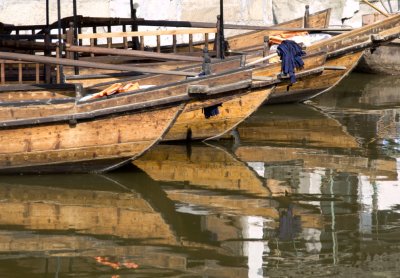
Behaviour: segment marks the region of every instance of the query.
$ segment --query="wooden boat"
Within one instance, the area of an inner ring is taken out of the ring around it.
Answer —
[[[400,15],[395,15],[385,20],[350,31],[313,44],[305,49],[308,54],[320,51],[327,51],[327,57],[325,65],[326,70],[321,76],[321,78],[315,79],[308,83],[300,82],[296,83],[291,87],[284,86],[278,87],[268,100],[269,103],[299,102],[308,100],[329,90],[335,86],[354,69],[363,55],[365,50],[376,47],[382,44],[394,40],[400,34]],[[260,76],[268,76],[270,73],[267,71],[259,73]]]
[[[0,113],[1,136],[6,142],[1,149],[1,172],[22,171],[46,171],[52,169],[71,171],[109,170],[139,156],[162,138],[177,119],[188,101],[194,98],[201,98],[201,102],[192,101],[185,112],[198,117],[190,122],[201,127],[198,123],[201,113],[205,128],[205,134],[217,135],[223,130],[233,128],[232,123],[236,124],[253,111],[264,101],[273,88],[273,82],[260,87],[256,91],[252,91],[251,69],[244,70],[240,68],[225,73],[184,80],[121,94],[114,95],[109,98],[76,103],[77,98],[49,98],[49,91],[40,93],[48,99],[37,99],[31,94],[29,86],[18,89],[4,88],[5,94]],[[211,127],[220,120],[207,121],[201,111],[201,108],[225,101],[229,109],[234,102],[242,111],[232,111],[234,120],[229,120],[230,111],[222,112],[223,128],[208,128],[207,125]],[[257,100],[238,99],[244,102],[234,101],[235,94],[241,95],[258,96]],[[188,131],[181,132],[178,127],[180,139],[186,139]],[[25,100],[16,102],[14,98],[21,98]],[[184,76],[192,73],[182,72]],[[194,138],[201,137],[195,133]],[[245,110],[248,106],[252,110]],[[28,59],[31,57],[19,56]],[[195,126],[192,131],[197,131]]]
[[[153,75],[148,75],[141,77],[127,78],[121,81],[135,82],[139,86],[164,86],[192,82],[193,88],[201,91],[193,93],[201,96],[197,99],[188,103],[183,111],[169,130],[163,140],[205,140],[217,138],[227,133],[256,111],[258,107],[264,103],[277,84],[287,84],[288,79],[280,78],[275,65],[248,66],[240,67],[240,59],[228,59],[220,62],[202,66],[211,69],[212,74],[196,81],[185,80],[185,73],[200,72],[200,67],[189,67],[184,70],[181,75],[169,75],[165,74]],[[315,78],[325,70],[323,66],[326,56],[323,52],[304,58],[308,69],[297,74],[300,81]],[[203,109],[222,104],[218,114],[212,117],[206,118]],[[114,82],[106,82],[85,88],[87,92],[106,89],[109,85],[113,86]],[[257,72],[270,67],[272,75],[267,80],[256,76]],[[8,92],[2,97],[10,100],[19,98],[17,93]],[[175,93],[168,89],[169,97],[183,92]],[[1,57],[10,57],[10,55],[0,53]],[[53,101],[60,96],[56,95]]]
[[[361,60],[356,69],[356,71],[362,72],[383,74],[394,75],[400,75],[400,40],[396,39],[384,45],[366,52],[364,56]],[[386,17],[382,15],[378,14],[367,14],[362,16],[363,25],[367,25],[377,21],[385,19]]]

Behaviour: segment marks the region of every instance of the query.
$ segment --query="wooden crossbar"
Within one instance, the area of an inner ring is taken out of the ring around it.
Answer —
[[[150,36],[173,35],[179,35],[201,34],[216,33],[218,28],[186,28],[184,29],[163,30],[149,31],[124,32],[97,33],[78,34],[78,39],[94,39],[105,38],[126,37],[131,37]]]

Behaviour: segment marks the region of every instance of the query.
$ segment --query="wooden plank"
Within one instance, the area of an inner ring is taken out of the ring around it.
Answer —
[[[52,64],[62,65],[69,66],[77,66],[82,67],[103,69],[114,70],[128,71],[144,73],[154,73],[172,75],[193,76],[197,76],[199,73],[195,72],[171,71],[159,70],[151,68],[139,67],[123,65],[115,65],[102,63],[90,62],[69,59],[61,58],[45,57],[33,55],[23,54],[4,52],[0,52],[0,58],[6,59],[10,59],[20,61],[26,61],[39,63]]]
[[[72,45],[66,45],[66,50],[74,52],[82,52],[98,54],[113,55],[132,57],[140,57],[157,59],[164,60],[184,61],[203,62],[203,58],[201,57],[182,55],[178,55],[162,53],[157,53],[146,51],[133,50],[119,49],[111,49],[99,47],[76,46]]]
[[[19,63],[18,66],[18,81],[21,85],[22,83],[22,69],[23,71],[22,67],[22,63]]]
[[[0,76],[1,84],[5,84],[5,66],[4,62],[1,62],[0,67],[0,68],[1,73],[0,71],[1,78]]]
[[[216,28],[192,28],[190,29],[185,29],[163,30],[149,31],[127,32],[112,32],[108,33],[86,34],[79,34],[78,37],[79,39],[102,38],[126,37],[130,37],[151,36],[169,35],[188,34],[193,34],[212,33],[216,32]]]

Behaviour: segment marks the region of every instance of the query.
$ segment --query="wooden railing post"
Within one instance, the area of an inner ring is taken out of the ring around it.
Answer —
[[[131,7],[131,17],[135,22],[137,19],[137,13],[136,15],[137,9],[137,4],[133,4],[133,0],[130,1]],[[137,50],[140,48],[141,48],[141,44],[139,44],[139,42],[138,37],[132,37],[132,49]],[[131,27],[133,32],[139,31],[138,30],[138,24],[132,24]]]
[[[309,20],[310,14],[309,9],[309,5],[306,5],[305,7],[304,22],[304,28],[309,28],[310,25]]]
[[[160,35],[158,35],[156,36],[157,42],[157,53],[160,53],[161,51],[161,39]]]
[[[61,83],[61,77],[60,70],[61,72],[61,67],[62,66],[58,65],[55,67],[57,68],[56,73],[56,83],[59,84]],[[58,41],[56,44],[56,58],[60,58],[60,46]]]
[[[189,34],[189,52],[193,52],[193,34]]]
[[[50,44],[51,44],[50,32],[49,29],[46,29],[45,32],[45,50],[44,52],[45,56],[51,56]],[[48,64],[45,64],[44,67],[44,75],[46,85],[51,83],[51,70],[52,66]]]
[[[268,56],[270,51],[269,40],[269,36],[264,36],[264,42],[263,57],[264,57]],[[268,61],[267,59],[265,63],[268,63]]]
[[[74,33],[73,22],[70,22],[69,25],[69,29],[67,30],[66,37],[66,43],[72,45],[74,45]],[[71,59],[73,58],[73,53],[72,53],[67,50],[66,51],[66,58]]]
[[[22,84],[23,80],[22,75],[23,68],[22,67],[22,63],[18,63],[18,83],[21,84]]]
[[[175,34],[173,36],[173,53],[176,53],[177,51],[177,38]]]
[[[0,66],[1,84],[5,84],[5,65],[4,61],[2,61]]]
[[[205,47],[203,49],[203,59],[202,70],[205,75],[210,75],[211,73],[211,60],[209,54],[208,49],[209,48]]]

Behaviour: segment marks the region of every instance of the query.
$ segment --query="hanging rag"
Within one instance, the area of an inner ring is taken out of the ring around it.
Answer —
[[[277,47],[277,52],[281,60],[281,70],[284,75],[289,74],[291,84],[295,83],[296,81],[295,73],[295,69],[299,69],[303,68],[304,64],[302,58],[306,53],[302,49],[300,45],[295,42],[291,40],[285,40]]]
[[[218,104],[211,106],[203,108],[203,112],[205,116],[206,119],[211,118],[209,117],[215,116],[219,114],[219,110],[218,107],[223,105],[222,104],[221,102],[220,104]]]

